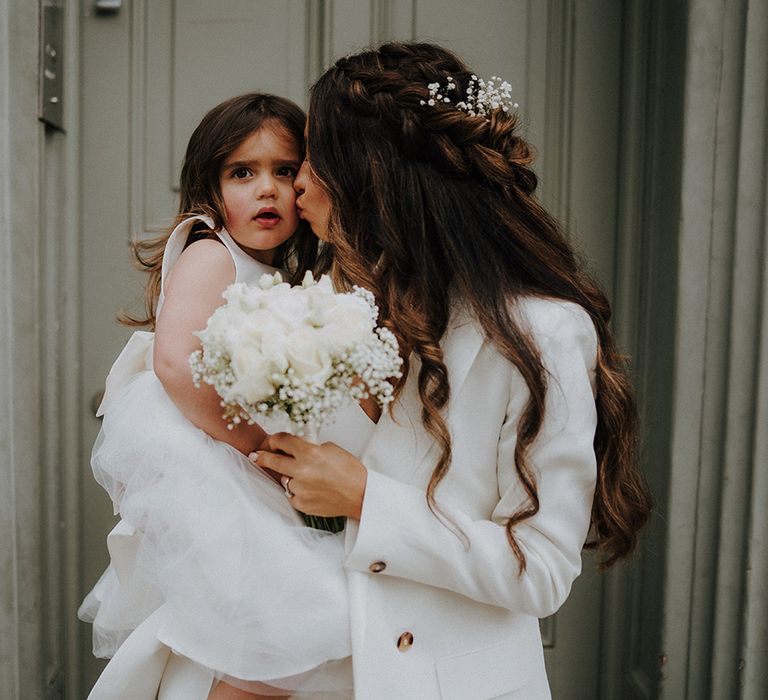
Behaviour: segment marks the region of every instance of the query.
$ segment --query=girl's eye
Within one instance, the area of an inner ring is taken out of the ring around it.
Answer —
[[[288,177],[295,178],[297,173],[296,169],[290,166],[282,166],[276,170],[279,177]]]
[[[232,171],[232,177],[236,179],[241,179],[249,177],[251,175],[251,171],[245,167],[239,167]]]

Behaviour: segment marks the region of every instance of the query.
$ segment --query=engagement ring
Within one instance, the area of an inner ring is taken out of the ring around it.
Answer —
[[[281,483],[283,486],[285,494],[288,499],[291,499],[294,495],[290,488],[290,483],[293,477],[285,476],[281,476]]]

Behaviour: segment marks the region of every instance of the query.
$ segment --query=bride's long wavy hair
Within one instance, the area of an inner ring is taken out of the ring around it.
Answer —
[[[599,339],[596,371],[598,424],[594,440],[598,469],[589,547],[599,549],[601,568],[607,568],[635,547],[638,531],[648,518],[652,501],[637,462],[637,414],[623,356],[618,353],[609,327],[610,307],[605,295],[581,267],[562,230],[533,195],[538,181],[530,166],[534,156],[527,143],[517,133],[517,117],[496,109],[489,118],[473,116],[446,103],[428,106],[430,82],[445,86],[450,75],[462,96],[472,75],[454,54],[438,46],[420,43],[392,43],[339,60],[312,87],[309,113],[308,148],[313,174],[326,189],[333,203],[328,237],[334,248],[333,272],[339,283],[364,285],[375,293],[382,317],[397,336],[406,360],[412,351],[420,360],[418,379],[423,424],[442,450],[426,491],[429,507],[439,515],[434,492],[451,465],[451,434],[441,413],[450,395],[449,379],[440,344],[456,293],[464,299],[493,343],[518,368],[530,392],[518,426],[514,462],[528,502],[507,520],[507,537],[523,571],[526,559],[515,538],[515,526],[539,511],[539,496],[528,453],[543,424],[547,379],[536,344],[509,312],[512,301],[522,295],[538,295],[573,301],[590,313]]]
[[[129,326],[155,326],[157,301],[160,294],[163,253],[170,234],[179,223],[193,215],[206,215],[214,224],[212,231],[203,222],[195,223],[186,245],[202,238],[215,238],[214,232],[226,227],[225,207],[220,186],[220,172],[226,158],[257,130],[267,128],[283,132],[296,142],[300,156],[304,154],[304,132],[306,117],[302,109],[286,98],[264,93],[247,93],[229,99],[212,108],[203,118],[190,137],[181,170],[179,210],[173,224],[159,237],[149,240],[133,240],[132,249],[137,266],[149,274],[144,297],[145,316],[133,316],[123,312],[119,316],[120,321]],[[305,270],[312,268],[316,261],[318,242],[308,225],[302,221],[294,235],[277,248],[273,262],[275,267],[288,269],[293,283],[299,282]]]

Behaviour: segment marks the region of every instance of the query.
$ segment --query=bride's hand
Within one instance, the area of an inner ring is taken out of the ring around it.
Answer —
[[[367,477],[367,469],[356,457],[336,444],[329,442],[318,445],[287,433],[277,433],[267,437],[256,452],[250,454],[249,459],[258,466],[278,473],[290,479],[287,488],[293,495],[291,502],[298,511],[319,516],[345,516],[355,519],[360,518]]]

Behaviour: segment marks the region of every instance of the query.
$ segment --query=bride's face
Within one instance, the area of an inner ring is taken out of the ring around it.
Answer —
[[[323,241],[328,240],[328,229],[331,212],[331,201],[325,189],[312,173],[308,151],[307,156],[302,164],[293,184],[294,188],[299,195],[296,200],[296,205],[300,217],[309,223],[314,233]]]

